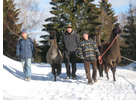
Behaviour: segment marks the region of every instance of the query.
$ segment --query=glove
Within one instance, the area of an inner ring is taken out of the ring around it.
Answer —
[[[98,59],[100,64],[104,63],[103,62],[101,58],[101,56],[99,56]]]
[[[101,60],[101,56],[99,56],[98,59]]]

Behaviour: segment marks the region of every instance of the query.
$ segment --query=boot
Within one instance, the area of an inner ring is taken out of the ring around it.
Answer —
[[[29,80],[28,79],[28,77],[25,77],[25,81]]]
[[[29,76],[27,80],[29,83],[31,80],[31,78]]]

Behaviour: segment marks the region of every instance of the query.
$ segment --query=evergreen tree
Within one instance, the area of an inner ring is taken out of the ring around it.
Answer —
[[[105,12],[111,19],[113,24],[117,22],[118,18],[117,20],[117,16],[115,16],[115,11],[110,7],[112,6],[109,2],[108,4],[108,0],[103,0],[99,1],[99,6],[101,11]]]
[[[89,32],[89,36],[93,38],[94,30],[95,27],[99,25],[101,25],[101,24],[100,22],[96,20],[101,12],[99,8],[97,8],[95,4],[92,2],[95,0],[77,0],[77,11],[76,9],[77,15],[77,22],[78,20],[77,24],[79,29],[78,28],[78,32],[81,33],[85,30],[88,30]],[[80,33],[81,36],[82,38],[82,35]]]
[[[41,55],[38,53],[42,51],[39,49],[39,45],[35,40],[34,38],[33,41],[36,53],[35,55],[34,62],[37,63],[41,63],[42,61],[42,55]]]
[[[45,21],[50,23],[43,25],[44,27],[43,31],[48,31],[46,32],[54,31],[56,34],[57,39],[57,43],[59,43],[61,40],[61,36],[65,31],[66,26],[66,22],[64,24],[64,18],[65,20],[66,21],[64,14],[63,7],[62,6],[62,2],[65,0],[51,0],[53,1],[49,3],[54,6],[52,8],[52,11],[49,12],[55,16],[53,17],[47,18]]]
[[[136,10],[137,9],[132,9],[132,5],[131,2],[129,5],[129,9],[127,19],[127,23],[123,28],[123,30],[125,34],[120,36],[125,40],[125,46],[121,46],[121,51],[122,55],[131,59],[136,60],[136,12],[135,14]]]
[[[105,41],[108,41],[110,37],[111,31],[112,33],[112,28],[113,28],[115,23],[116,23],[118,19],[117,20],[117,16],[115,16],[115,11],[110,7],[112,6],[109,2],[108,4],[108,0],[103,0],[99,1],[99,7],[101,11],[101,13],[98,19],[102,24],[102,26],[101,33],[102,31],[101,39]]]
[[[19,11],[20,10],[15,8],[15,3],[14,5],[13,0],[3,0],[3,54],[10,57],[11,58],[17,58],[15,57],[16,53],[16,49],[17,39],[19,38],[21,25],[22,25],[21,23],[19,24],[15,23],[20,19],[18,17]]]
[[[49,44],[49,35],[43,35],[39,37],[43,39],[39,42],[43,44],[41,45],[36,47],[40,50],[39,51],[35,53],[38,53],[35,55],[40,55],[40,57],[39,58],[37,57],[38,60],[40,58],[41,59],[40,63],[41,62],[45,63],[46,61],[46,55],[50,47]]]

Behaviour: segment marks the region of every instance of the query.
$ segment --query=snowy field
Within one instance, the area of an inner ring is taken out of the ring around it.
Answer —
[[[93,85],[88,85],[85,73],[84,66],[82,63],[77,63],[77,70],[76,74],[77,76],[77,80],[67,79],[66,78],[66,71],[65,64],[62,64],[62,75],[61,73],[58,80],[57,78],[57,82],[54,82],[53,76],[51,72],[51,66],[48,64],[42,64],[36,63],[35,65],[33,62],[31,66],[32,70],[32,77],[31,75],[32,80],[29,82],[24,81],[24,76],[23,74],[21,62],[15,61],[5,56],[3,56],[3,100],[135,100],[136,98],[136,71],[133,67],[135,66],[135,63],[131,63],[131,64],[125,67],[117,67],[116,74],[116,82],[113,82],[113,79],[111,69],[109,72],[109,76],[110,78],[111,79],[107,80],[105,73],[103,78],[99,78],[99,73],[97,73],[97,83],[93,83]]]

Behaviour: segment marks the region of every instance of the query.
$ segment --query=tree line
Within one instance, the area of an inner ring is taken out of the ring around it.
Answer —
[[[47,31],[48,33],[53,30],[56,34],[58,46],[60,50],[63,50],[62,35],[66,30],[67,23],[72,25],[74,30],[79,34],[80,38],[82,38],[82,33],[85,29],[89,30],[89,36],[94,39],[94,28],[99,26],[102,25],[101,32],[101,40],[105,42],[108,42],[112,29],[117,21],[118,21],[118,16],[115,15],[115,11],[112,7],[112,3],[108,3],[108,0],[100,0],[98,5],[94,4],[94,0],[52,0],[49,4],[53,6],[51,11],[50,12],[50,13],[55,16],[47,18],[44,20],[48,23],[43,25],[43,27],[42,31]],[[25,9],[16,9],[15,6],[14,2],[10,0],[3,0],[3,54],[12,58],[15,58],[16,43],[17,43],[20,33],[20,29],[24,27],[25,28],[27,21],[22,23],[17,24],[18,19],[19,21],[18,15],[22,12],[23,14],[24,10]],[[137,9],[132,9],[132,4],[130,3],[128,11],[125,18],[126,22],[125,23],[121,23],[122,27],[122,34],[120,40],[121,54],[131,59],[136,60],[136,15],[135,10]],[[46,54],[49,48],[49,35],[42,35],[39,37],[43,39],[39,42],[43,45],[38,45],[34,39],[34,41],[37,52],[35,61],[38,62],[46,62]],[[39,20],[33,20],[34,23],[39,22]],[[29,28],[33,27],[32,25],[28,25]],[[80,59],[78,59],[78,62],[80,62]],[[123,61],[126,63],[125,59]]]

